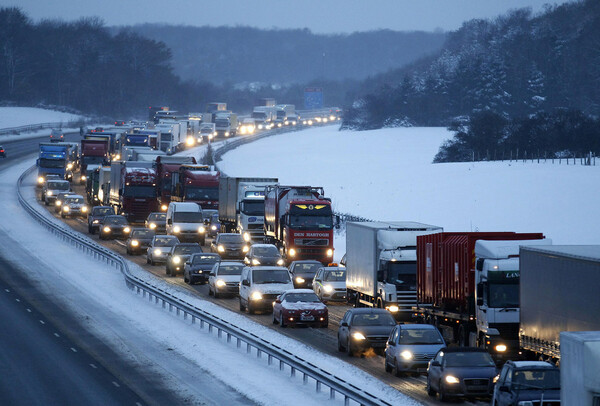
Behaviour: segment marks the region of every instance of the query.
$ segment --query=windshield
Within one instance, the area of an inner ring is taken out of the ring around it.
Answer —
[[[276,283],[290,283],[291,281],[288,271],[283,269],[281,270],[274,269],[260,270],[255,269],[253,272],[253,282],[257,284]]]
[[[241,274],[243,267],[242,265],[223,265],[218,267],[218,274],[221,275],[241,275]]]
[[[252,118],[258,119],[262,119],[262,120],[266,119],[267,116],[266,113],[262,112],[253,112],[252,114]]]
[[[285,295],[284,300],[284,301],[289,302],[300,302],[319,303],[320,301],[316,294],[312,293],[290,293]]]
[[[299,263],[294,266],[293,271],[294,273],[299,274],[315,274],[317,270],[321,267],[322,267],[322,264],[318,263]]]
[[[196,253],[200,253],[202,252],[202,248],[198,245],[187,245],[185,246],[176,246],[174,249],[174,254],[184,254],[184,255]]]
[[[218,223],[219,221],[219,214],[217,213],[210,216],[210,222],[213,223]]]
[[[65,159],[52,159],[40,158],[39,161],[39,165],[40,167],[49,168],[63,168],[67,165]]]
[[[220,235],[219,238],[219,242],[228,242],[239,243],[243,243],[243,238],[241,234],[233,234],[231,235]]]
[[[66,197],[65,200],[65,204],[82,204],[84,203],[84,199],[82,197],[78,198]]]
[[[104,207],[102,208],[94,208],[93,215],[98,216],[106,215],[110,215],[115,214],[113,209],[109,207]]]
[[[302,230],[305,229],[331,229],[333,224],[332,221],[332,216],[328,215],[289,215],[290,221],[289,226],[294,229]]]
[[[496,308],[519,307],[519,284],[501,284],[489,283],[489,307]]]
[[[166,219],[166,213],[151,213],[149,216],[148,220],[151,221],[155,221],[160,220],[165,221]]]
[[[218,200],[219,198],[218,196],[219,192],[217,187],[191,187],[187,186],[185,190],[185,198],[188,200]]]
[[[560,371],[556,369],[537,369],[533,370],[515,371],[513,378],[513,383],[516,384],[522,388],[531,389],[560,389]]]
[[[352,325],[357,326],[392,326],[397,325],[391,314],[387,313],[365,313],[363,314],[358,314],[354,315],[352,321]]]
[[[280,256],[278,249],[274,246],[261,246],[257,247],[253,247],[253,255],[263,256],[267,256],[271,257],[276,256]]]
[[[151,238],[153,237],[155,233],[153,231],[149,230],[134,230],[131,235],[132,238]]]
[[[264,200],[245,200],[241,202],[241,212],[246,215],[253,216],[264,216]]]
[[[105,157],[103,156],[83,156],[82,159],[83,163],[87,165],[92,164],[101,164],[105,161]]]
[[[405,262],[391,261],[387,263],[387,269],[384,273],[384,278],[387,283],[394,284],[396,285],[398,290],[405,290],[416,291],[416,273],[417,269],[416,262]]]
[[[123,191],[123,197],[135,197],[144,198],[148,197],[149,198],[157,196],[157,192],[156,187],[152,186],[141,186],[134,185],[130,186],[126,186]]]
[[[429,329],[406,329],[402,328],[399,340],[399,344],[443,344],[442,336],[437,330]]]
[[[324,281],[333,282],[341,281],[342,282],[346,280],[346,275],[345,271],[339,270],[337,271],[326,271],[324,274],[323,279]]]
[[[48,184],[47,188],[49,189],[56,190],[69,190],[70,186],[69,182],[63,182],[53,181],[49,181]]]
[[[207,263],[213,264],[219,261],[220,259],[221,258],[217,255],[213,255],[208,254],[204,255],[194,255],[193,258],[193,264],[209,264]]]
[[[123,225],[127,225],[128,223],[126,219],[127,218],[121,217],[110,217],[112,218],[108,218],[105,220],[105,224]]]
[[[176,237],[168,237],[164,237],[156,238],[154,241],[154,246],[161,247],[167,247],[176,245],[179,241]]]
[[[460,352],[456,353],[447,353],[445,358],[445,362],[446,366],[451,367],[495,367],[495,363],[489,354],[485,352],[465,352],[463,353]]]
[[[185,223],[203,223],[203,219],[202,212],[175,212],[173,216],[173,220],[174,222]]]

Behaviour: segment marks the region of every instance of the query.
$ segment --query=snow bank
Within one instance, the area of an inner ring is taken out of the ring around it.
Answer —
[[[62,122],[66,123],[70,121],[74,121],[82,118],[79,115],[38,108],[22,107],[0,107],[0,129],[35,124],[55,122]]]

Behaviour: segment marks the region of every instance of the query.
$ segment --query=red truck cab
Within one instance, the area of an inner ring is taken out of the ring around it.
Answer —
[[[218,209],[219,203],[219,183],[220,173],[217,171],[213,171],[211,167],[207,165],[186,165],[179,166],[179,173],[174,173],[172,183],[175,185],[171,201],[182,201],[195,202],[200,205],[203,209]]]
[[[174,189],[173,174],[179,174],[179,168],[184,164],[196,164],[196,161],[194,157],[176,156],[158,156],[155,162],[155,167],[157,174],[157,184],[159,204],[160,211],[166,212],[169,204],[171,200],[171,196]]]

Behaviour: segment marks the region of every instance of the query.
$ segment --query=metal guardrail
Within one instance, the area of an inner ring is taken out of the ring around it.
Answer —
[[[334,400],[337,393],[344,397],[344,405],[349,405],[351,400],[361,405],[370,406],[391,404],[327,371],[260,337],[255,334],[207,312],[176,296],[152,285],[131,273],[125,260],[121,256],[89,239],[83,235],[61,224],[56,223],[39,212],[22,196],[21,189],[24,179],[32,173],[36,167],[32,166],[19,177],[17,191],[18,199],[21,205],[32,217],[62,240],[68,242],[85,253],[121,271],[129,288],[150,302],[160,304],[171,312],[175,311],[178,316],[182,314],[184,320],[191,318],[191,324],[199,323],[201,329],[208,328],[208,332],[214,334],[215,329],[219,338],[226,337],[226,342],[230,343],[235,339],[237,348],[241,348],[244,343],[247,353],[256,352],[256,357],[261,359],[264,353],[267,359],[268,365],[272,365],[275,360],[279,362],[279,370],[283,371],[288,367],[292,378],[298,373],[303,374],[303,383],[307,384],[310,377],[315,383],[315,392],[321,392],[323,386],[329,388],[329,398]]]
[[[0,135],[13,134],[18,134],[22,132],[34,131],[47,128],[61,128],[69,123],[62,122],[53,122],[51,123],[43,123],[27,125],[16,127],[4,128],[0,129]]]

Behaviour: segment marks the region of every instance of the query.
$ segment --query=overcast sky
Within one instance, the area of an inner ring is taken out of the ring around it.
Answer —
[[[102,18],[107,25],[129,25],[148,22],[202,26],[242,25],[263,28],[307,28],[316,33],[345,33],[385,28],[400,31],[422,30],[429,31],[440,29],[447,31],[459,28],[462,22],[475,18],[492,18],[511,9],[529,7],[535,12],[543,10],[543,4],[565,3],[565,0],[208,0],[13,0],[0,0],[0,6],[18,6],[36,22],[43,18],[74,20],[82,17],[97,16]]]

